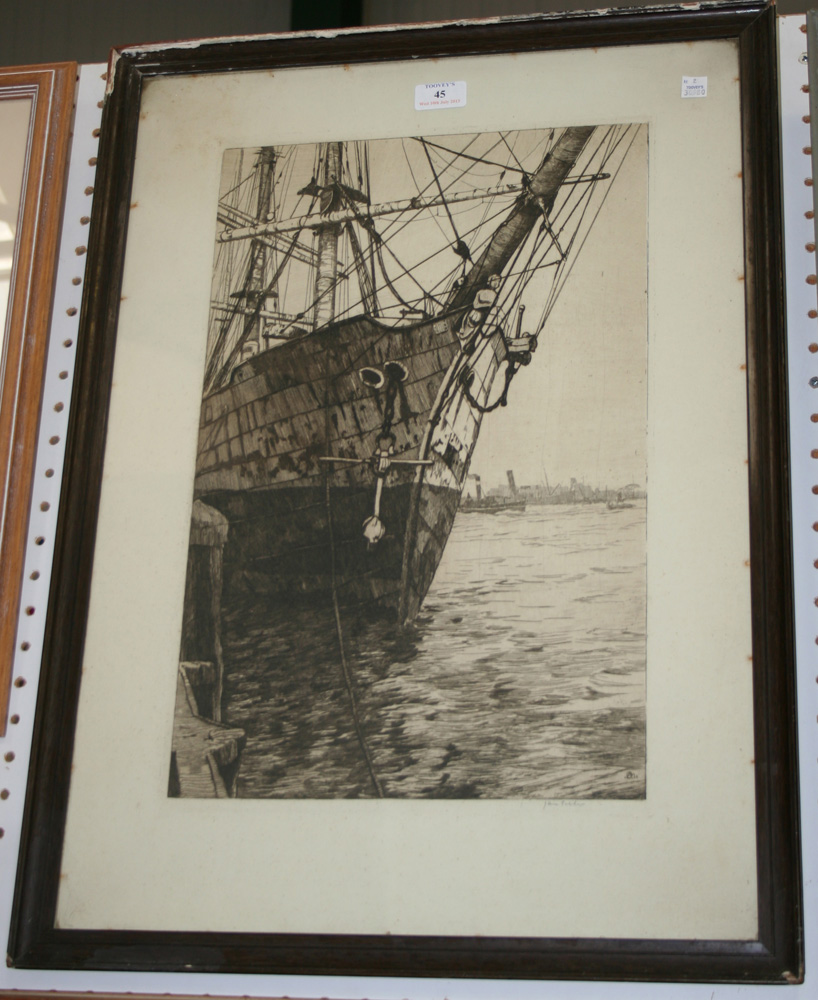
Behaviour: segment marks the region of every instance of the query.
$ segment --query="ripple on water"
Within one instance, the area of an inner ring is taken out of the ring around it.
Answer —
[[[486,518],[475,515],[457,520],[436,578],[415,624],[401,631],[384,621],[344,622],[344,640],[361,728],[380,783],[389,796],[447,798],[639,798],[645,795],[645,507],[641,504],[612,516],[603,506],[541,507]],[[289,608],[228,601],[225,613],[225,723],[245,728],[247,741],[238,778],[238,794],[248,797],[360,797],[374,794],[341,670],[334,618],[329,609],[295,613]]]

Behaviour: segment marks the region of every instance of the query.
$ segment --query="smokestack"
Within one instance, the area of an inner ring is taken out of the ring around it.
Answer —
[[[478,501],[481,500],[482,496],[481,481],[480,476],[474,475],[476,491],[476,498]]]
[[[512,470],[507,470],[507,475],[508,481],[512,496],[517,496],[517,489],[515,481],[514,474]]]

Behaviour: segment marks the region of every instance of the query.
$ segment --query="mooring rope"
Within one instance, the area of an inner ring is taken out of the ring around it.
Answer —
[[[356,734],[377,797],[382,798],[384,794],[373,764],[361,722],[353,687],[350,669],[346,656],[342,625],[337,594],[337,577],[335,543],[331,499],[330,471],[327,467],[325,474],[325,494],[328,522],[331,568],[331,588],[342,675],[347,693]],[[327,371],[325,382],[325,422],[327,453],[329,453],[330,434],[329,395],[329,376]]]

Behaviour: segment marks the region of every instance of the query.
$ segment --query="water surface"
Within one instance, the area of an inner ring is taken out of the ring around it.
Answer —
[[[523,511],[458,514],[435,580],[415,624],[402,630],[385,621],[343,622],[344,649],[361,731],[384,795],[404,797],[563,798],[637,798],[645,795],[645,501],[636,501],[632,507],[610,510],[603,504],[532,506]],[[295,613],[291,609],[233,604],[225,608],[225,701],[223,722],[245,729],[247,738],[237,785],[241,797],[356,797],[376,794],[356,728],[341,664],[332,609]]]

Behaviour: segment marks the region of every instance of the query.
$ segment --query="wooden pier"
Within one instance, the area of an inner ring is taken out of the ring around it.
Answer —
[[[169,789],[169,795],[174,797],[213,798],[226,798],[235,796],[235,780],[246,738],[243,729],[226,727],[200,714],[200,703],[212,695],[215,668],[212,663],[182,662],[179,666]]]
[[[224,665],[222,657],[221,612],[223,550],[227,535],[227,521],[219,512],[197,500],[193,507],[177,690],[168,793],[171,797],[212,798],[234,797],[241,753],[246,740],[244,730],[221,725],[221,707]]]

